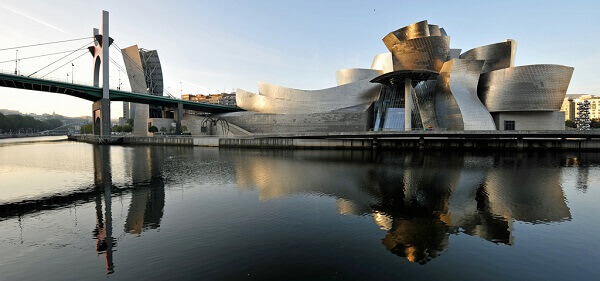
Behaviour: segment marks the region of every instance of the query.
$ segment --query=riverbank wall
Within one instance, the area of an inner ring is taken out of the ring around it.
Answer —
[[[189,136],[147,137],[113,137],[109,139],[100,139],[96,136],[88,135],[71,135],[68,139],[96,144],[147,145],[162,145],[241,148],[276,149],[395,149],[441,150],[454,149],[481,150],[571,150],[600,151],[600,132],[562,131],[520,131],[443,132],[372,132],[313,134],[308,133],[300,134],[259,135],[244,137]]]

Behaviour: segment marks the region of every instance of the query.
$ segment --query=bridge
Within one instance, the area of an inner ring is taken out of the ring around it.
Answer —
[[[92,41],[76,50],[40,55],[21,59],[15,58],[15,73],[4,73],[0,71],[0,87],[4,87],[60,94],[68,95],[93,102],[92,113],[94,133],[102,138],[111,138],[110,101],[119,101],[155,105],[173,109],[175,117],[176,131],[181,134],[181,122],[184,110],[198,111],[209,113],[221,113],[243,111],[240,108],[215,104],[203,103],[178,99],[171,96],[161,96],[145,93],[122,91],[120,86],[116,89],[111,89],[109,83],[109,62],[114,63],[120,70],[127,71],[119,66],[109,55],[109,49],[115,41],[109,35],[109,15],[108,11],[102,11],[102,31],[94,28],[92,37],[88,37],[29,45],[25,46],[0,49],[0,51],[15,50],[22,48],[73,41],[84,39],[93,39]],[[78,83],[45,78],[51,73],[69,64],[85,54],[88,49],[92,56],[93,76],[93,82],[90,86]],[[20,60],[49,56],[64,53],[70,53],[31,74],[25,75],[17,71]],[[34,76],[40,71],[79,51],[86,52],[42,76]],[[135,87],[142,92],[146,87]],[[146,125],[140,125],[143,130]],[[89,43],[94,45],[88,47]]]
[[[0,87],[5,87],[29,90],[63,94],[95,102],[102,99],[102,88],[92,86],[59,81],[36,78],[19,75],[9,74],[0,72]],[[177,108],[179,104],[182,104],[183,109],[211,113],[221,113],[241,111],[242,109],[235,107],[220,105],[216,104],[202,103],[177,99],[166,96],[157,96],[148,94],[123,91],[114,89],[109,89],[110,101],[121,101],[156,105]]]

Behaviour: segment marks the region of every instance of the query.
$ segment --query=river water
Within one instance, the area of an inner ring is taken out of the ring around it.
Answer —
[[[230,280],[600,280],[600,154],[568,152],[396,152],[295,150],[249,150],[151,146],[96,146],[51,137],[18,141],[0,140],[0,280]]]

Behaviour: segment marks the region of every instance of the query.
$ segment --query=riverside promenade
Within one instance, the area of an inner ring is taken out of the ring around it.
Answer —
[[[90,135],[69,135],[70,140],[80,141],[97,144],[148,145],[167,145],[215,147],[257,148],[314,149],[417,149],[422,150],[429,149],[508,150],[567,150],[600,151],[600,131],[582,131],[570,130],[568,131],[423,131],[401,132],[347,132],[313,133],[257,134],[251,136],[237,137],[197,136],[163,136],[149,137],[115,136],[109,139],[100,139],[96,136]]]

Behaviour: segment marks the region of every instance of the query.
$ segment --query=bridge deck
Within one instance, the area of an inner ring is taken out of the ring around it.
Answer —
[[[36,78],[24,76],[0,73],[0,87],[5,87],[37,91],[63,94],[91,101],[99,101],[102,97],[102,88],[85,85]],[[213,113],[221,113],[241,111],[244,110],[236,107],[180,100],[168,97],[122,91],[110,89],[110,101],[119,101],[158,105],[164,106],[177,107],[177,104],[182,103],[184,109]]]

